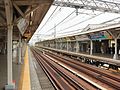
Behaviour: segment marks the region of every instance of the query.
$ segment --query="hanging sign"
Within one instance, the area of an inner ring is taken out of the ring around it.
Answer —
[[[17,25],[18,28],[21,34],[23,35],[29,24],[29,23],[26,19],[22,18],[23,19],[20,19]]]

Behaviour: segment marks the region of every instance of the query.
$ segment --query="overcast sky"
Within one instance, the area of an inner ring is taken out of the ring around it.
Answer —
[[[47,39],[54,38],[55,30],[56,32],[56,37],[59,37],[64,36],[70,34],[78,33],[79,32],[88,25],[91,24],[100,24],[104,22],[120,16],[119,14],[107,13],[96,11],[80,9],[78,9],[78,16],[76,13],[76,9],[74,8],[64,7],[60,7],[54,6],[52,5],[49,10],[45,16],[43,20],[34,34],[31,39],[31,40],[29,41],[34,43],[35,41]],[[117,22],[113,22],[111,23],[115,23]],[[52,17],[51,15],[52,13]]]

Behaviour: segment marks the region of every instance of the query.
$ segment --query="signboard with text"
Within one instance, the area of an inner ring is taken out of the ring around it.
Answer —
[[[89,36],[89,38],[93,40],[98,40],[109,39],[113,39],[113,38],[108,32],[104,31],[101,32],[93,33],[92,32]]]
[[[23,18],[21,19],[20,19],[17,25],[19,30],[22,35],[23,35],[29,24],[27,20]]]

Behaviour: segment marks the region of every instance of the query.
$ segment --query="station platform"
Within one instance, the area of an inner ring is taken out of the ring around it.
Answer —
[[[35,59],[32,53],[28,47],[27,48],[21,64],[18,64],[17,61],[18,59],[17,58],[13,58],[13,83],[15,83],[15,90],[55,90],[51,83],[44,72]],[[5,90],[5,86],[7,83],[7,56],[5,55],[0,55],[0,90]]]
[[[44,72],[35,59],[32,53],[28,47],[27,47],[24,59],[24,62],[22,66],[21,75],[19,86],[18,90],[54,90],[54,88]]]
[[[4,90],[4,88],[7,83],[7,56],[5,55],[0,55],[0,90]],[[17,64],[15,57],[13,60],[13,83],[15,83],[16,88],[15,89],[17,90],[19,88],[17,88],[19,84],[20,75],[21,71],[21,65],[19,64]]]

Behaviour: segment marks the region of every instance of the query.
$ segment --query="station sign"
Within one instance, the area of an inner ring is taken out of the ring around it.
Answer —
[[[89,36],[89,38],[93,40],[98,40],[109,39],[113,39],[113,38],[108,32],[104,31],[101,32],[93,33],[92,32]]]
[[[21,34],[23,35],[29,24],[29,23],[26,19],[22,18],[23,19],[20,19],[17,25],[18,28]]]

